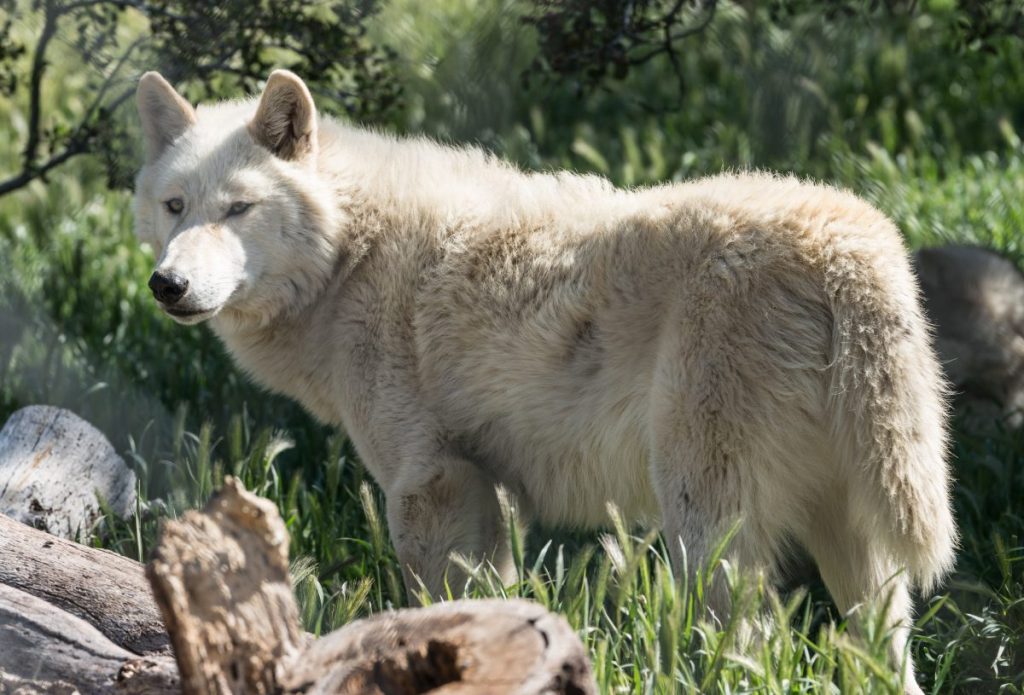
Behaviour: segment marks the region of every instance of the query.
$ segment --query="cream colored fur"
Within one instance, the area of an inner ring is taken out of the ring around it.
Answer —
[[[772,573],[793,541],[809,549],[841,610],[893,590],[894,660],[904,658],[912,581],[930,588],[952,565],[956,535],[949,502],[943,385],[900,234],[882,214],[849,193],[784,177],[748,173],[628,191],[593,176],[523,172],[476,149],[455,149],[422,139],[398,139],[317,116],[307,90],[294,74],[276,72],[261,100],[203,106],[193,112],[152,72],[139,83],[139,103],[150,155],[137,180],[137,230],[159,253],[158,268],[187,277],[190,289],[177,308],[199,312],[181,322],[208,320],[242,368],[261,384],[299,400],[322,421],[343,427],[386,496],[389,528],[403,567],[440,592],[452,550],[491,560],[507,576],[514,572],[504,539],[496,484],[511,492],[524,518],[587,528],[605,523],[608,501],[634,520],[661,525],[680,564],[684,545],[691,572],[736,519],[744,520],[730,551],[740,564]],[[233,200],[254,203],[242,216],[225,215]],[[183,212],[173,215],[162,204],[173,197],[183,200]]]

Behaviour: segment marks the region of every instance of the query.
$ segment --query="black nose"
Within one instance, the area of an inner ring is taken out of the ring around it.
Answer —
[[[165,305],[173,305],[183,297],[188,287],[188,281],[175,273],[168,271],[155,271],[149,279],[148,285],[156,299]]]

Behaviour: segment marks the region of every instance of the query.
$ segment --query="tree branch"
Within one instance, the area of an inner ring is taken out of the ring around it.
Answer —
[[[48,172],[75,156],[89,152],[88,142],[89,134],[85,123],[81,123],[74,133],[67,140],[64,147],[60,152],[53,155],[43,163],[24,168],[19,174],[0,182],[0,196],[24,187],[37,178],[44,178]],[[106,107],[108,111],[113,112],[134,93],[134,87],[124,91]]]
[[[121,69],[128,60],[130,56],[148,37],[144,36],[138,38],[129,45],[118,59],[98,90],[92,102],[86,110],[81,122],[86,124],[100,106],[102,101]],[[125,100],[132,90],[130,90],[118,97],[112,105],[114,108]],[[107,110],[113,110],[109,106]]]
[[[43,75],[47,67],[45,54],[50,41],[56,33],[57,22],[60,12],[56,9],[55,0],[46,0],[45,9],[44,25],[35,49],[30,77],[30,97],[28,127],[28,138],[23,157],[23,169],[22,174],[30,174],[34,167],[40,140],[39,126],[41,106],[41,86]]]
[[[680,33],[672,35],[671,42],[679,41],[693,35],[704,31],[715,17],[717,9],[717,0],[707,0],[705,5],[706,9],[706,15],[703,21],[697,25],[685,30]]]
[[[186,22],[188,21],[188,17],[172,12],[163,8],[155,7],[141,0],[79,0],[75,2],[65,3],[59,10],[60,14],[69,14],[77,10],[109,5],[115,6],[121,9],[135,9],[147,16],[158,15],[172,20]]]
[[[31,169],[24,169],[18,174],[0,182],[0,196],[21,188],[27,185],[36,178],[43,176],[49,171],[75,156],[86,151],[77,143],[71,143],[59,153],[49,158],[46,162],[36,165]]]
[[[361,10],[355,27],[338,27],[336,21],[306,12],[304,3],[256,4],[238,0],[216,5],[159,0],[37,0],[29,4],[41,27],[31,54],[20,69],[8,68],[3,77],[16,75],[27,90],[24,99],[26,135],[14,144],[18,151],[12,168],[0,173],[0,197],[24,187],[79,154],[104,154],[109,176],[114,176],[119,164],[117,160],[128,149],[115,139],[122,124],[111,122],[110,116],[134,91],[134,85],[122,94],[141,50],[147,51],[151,62],[165,62],[165,75],[173,82],[185,80],[202,83],[211,96],[221,96],[238,82],[250,87],[273,63],[264,50],[282,48],[297,60],[296,68],[317,75],[309,85],[318,91],[330,86],[336,89],[322,92],[338,100],[343,80],[333,68],[337,64],[341,72],[376,78],[357,82],[366,90],[360,101],[387,109],[392,92],[379,87],[378,60],[391,54],[375,48],[358,28],[369,14]],[[82,98],[82,110],[71,116],[46,111],[42,86],[53,80],[53,52],[59,48],[67,31],[71,32],[67,47],[88,66],[92,62],[100,71],[91,74]],[[140,12],[150,23],[125,41],[119,27],[127,10]],[[345,12],[362,9],[362,0],[341,0],[335,4]],[[228,81],[227,87],[210,78],[223,73],[233,73],[244,79]],[[303,37],[311,37],[319,50],[308,50]],[[100,153],[101,142],[115,146]]]
[[[705,4],[706,12],[704,19],[698,24],[675,34],[670,34],[673,21],[666,16],[663,26],[663,38],[661,42],[655,43],[655,47],[646,53],[638,57],[630,59],[630,65],[642,65],[658,55],[668,54],[673,63],[673,67],[678,76],[682,79],[680,68],[674,56],[674,48],[673,44],[704,31],[715,17],[717,9],[717,0],[708,0]]]

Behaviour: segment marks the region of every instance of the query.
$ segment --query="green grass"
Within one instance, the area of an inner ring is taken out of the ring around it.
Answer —
[[[453,0],[437,3],[391,0],[375,31],[401,49],[408,107],[391,128],[484,144],[532,168],[567,167],[601,172],[623,185],[684,178],[732,167],[777,167],[851,187],[894,217],[913,247],[953,240],[981,242],[1024,262],[1024,153],[1017,132],[1024,132],[1024,76],[1020,56],[945,55],[941,27],[873,25],[861,32],[831,33],[809,21],[785,32],[749,32],[742,13],[731,5],[706,47],[685,56],[690,88],[685,105],[653,111],[639,99],[673,101],[664,66],[652,65],[606,91],[578,97],[570,86],[535,84],[524,90],[516,76],[530,62],[531,38],[514,32],[516,1]],[[140,474],[143,505],[137,519],[101,521],[96,544],[144,560],[164,519],[201,505],[228,472],[277,504],[291,534],[294,582],[306,628],[318,633],[406,601],[383,519],[381,499],[345,436],[314,423],[298,406],[248,384],[207,329],[181,329],[158,313],[144,286],[153,258],[132,239],[129,196],[105,191],[97,165],[84,160],[16,195],[0,199],[0,420],[29,402],[68,406],[103,430]],[[659,538],[619,524],[599,534],[540,528],[515,543],[522,582],[504,587],[484,568],[475,569],[467,592],[474,596],[526,596],[564,615],[588,646],[602,692],[896,693],[898,678],[884,661],[885,633],[874,623],[861,640],[850,637],[820,583],[780,593],[736,568],[728,576],[736,620],[721,628],[699,620],[705,585],[675,578]],[[1024,693],[1024,431],[1007,429],[981,437],[958,426],[954,445],[955,501],[962,540],[955,573],[936,595],[919,596],[914,653],[926,692]],[[77,108],[73,69],[57,65],[48,99],[67,113]],[[0,130],[18,133],[17,100],[0,103]],[[0,168],[14,166],[18,145],[0,143]],[[799,84],[769,79],[796,65],[801,69]]]

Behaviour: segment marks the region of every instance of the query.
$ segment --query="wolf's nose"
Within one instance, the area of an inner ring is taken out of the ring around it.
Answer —
[[[156,299],[165,305],[173,305],[186,293],[188,286],[188,281],[175,273],[168,271],[156,271],[150,277],[148,285]]]

